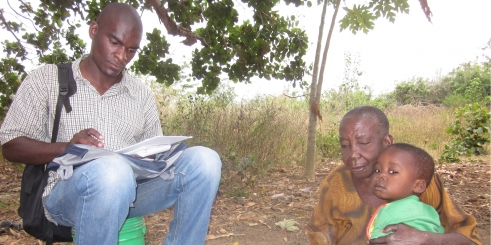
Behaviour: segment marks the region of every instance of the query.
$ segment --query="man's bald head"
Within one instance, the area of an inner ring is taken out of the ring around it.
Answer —
[[[129,27],[136,28],[141,31],[143,30],[141,18],[135,8],[127,4],[123,3],[119,3],[111,3],[106,6],[102,11],[98,17],[96,21],[99,26],[103,26],[107,23],[115,22],[122,22]]]
[[[140,17],[135,8],[127,4],[121,3],[111,3],[103,9],[96,21],[92,22],[89,28],[89,34],[92,41],[90,54],[88,59],[87,65],[91,64],[94,71],[86,72],[86,74],[96,74],[100,72],[104,78],[114,79],[118,82],[121,78],[121,73],[126,66],[134,57],[137,53],[142,39],[143,31],[142,22]]]

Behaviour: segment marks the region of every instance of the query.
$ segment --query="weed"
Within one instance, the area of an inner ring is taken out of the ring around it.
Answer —
[[[242,198],[246,198],[250,196],[251,192],[244,186],[238,183],[235,183],[230,187],[225,190],[225,195],[228,197]]]

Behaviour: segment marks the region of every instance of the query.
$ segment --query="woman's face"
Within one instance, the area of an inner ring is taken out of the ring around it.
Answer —
[[[365,116],[361,115],[348,118],[342,123],[340,130],[340,139],[342,158],[343,162],[350,171],[354,178],[361,179],[369,178],[373,172],[377,158],[381,151],[388,145],[392,143],[390,138],[380,132],[377,117],[367,115]]]

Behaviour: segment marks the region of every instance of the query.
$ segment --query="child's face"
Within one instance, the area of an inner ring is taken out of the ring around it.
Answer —
[[[375,164],[374,171],[371,182],[371,190],[376,196],[389,202],[401,199],[417,193],[420,187],[420,180],[417,180],[416,170],[412,162],[414,158],[408,152],[395,148],[388,148],[379,155],[377,163]]]

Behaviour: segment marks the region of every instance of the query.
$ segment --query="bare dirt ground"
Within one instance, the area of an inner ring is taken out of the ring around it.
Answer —
[[[271,171],[263,178],[257,181],[254,187],[249,188],[250,195],[246,198],[227,197],[227,185],[222,185],[214,205],[206,245],[245,245],[308,244],[308,239],[305,233],[305,227],[311,215],[318,197],[318,190],[321,182],[333,167],[339,163],[327,162],[317,167],[315,180],[309,181],[302,178],[303,168],[294,166],[278,168]],[[456,203],[469,213],[476,217],[478,224],[478,232],[481,237],[483,244],[490,244],[490,176],[489,155],[485,160],[455,164],[440,165],[436,169],[445,182],[446,187]],[[18,206],[21,177],[21,172],[9,163],[3,161],[0,165],[0,222],[4,220],[20,221],[16,211]],[[145,217],[147,230],[146,243],[150,245],[162,244],[162,240],[168,230],[169,223],[172,218],[172,210],[166,210],[150,216]],[[23,231],[19,231],[8,227],[1,227],[0,232],[0,244],[10,245],[17,244],[44,244],[40,241],[32,238]],[[275,224],[287,220],[296,222],[292,227],[297,227],[298,231],[289,231]]]

